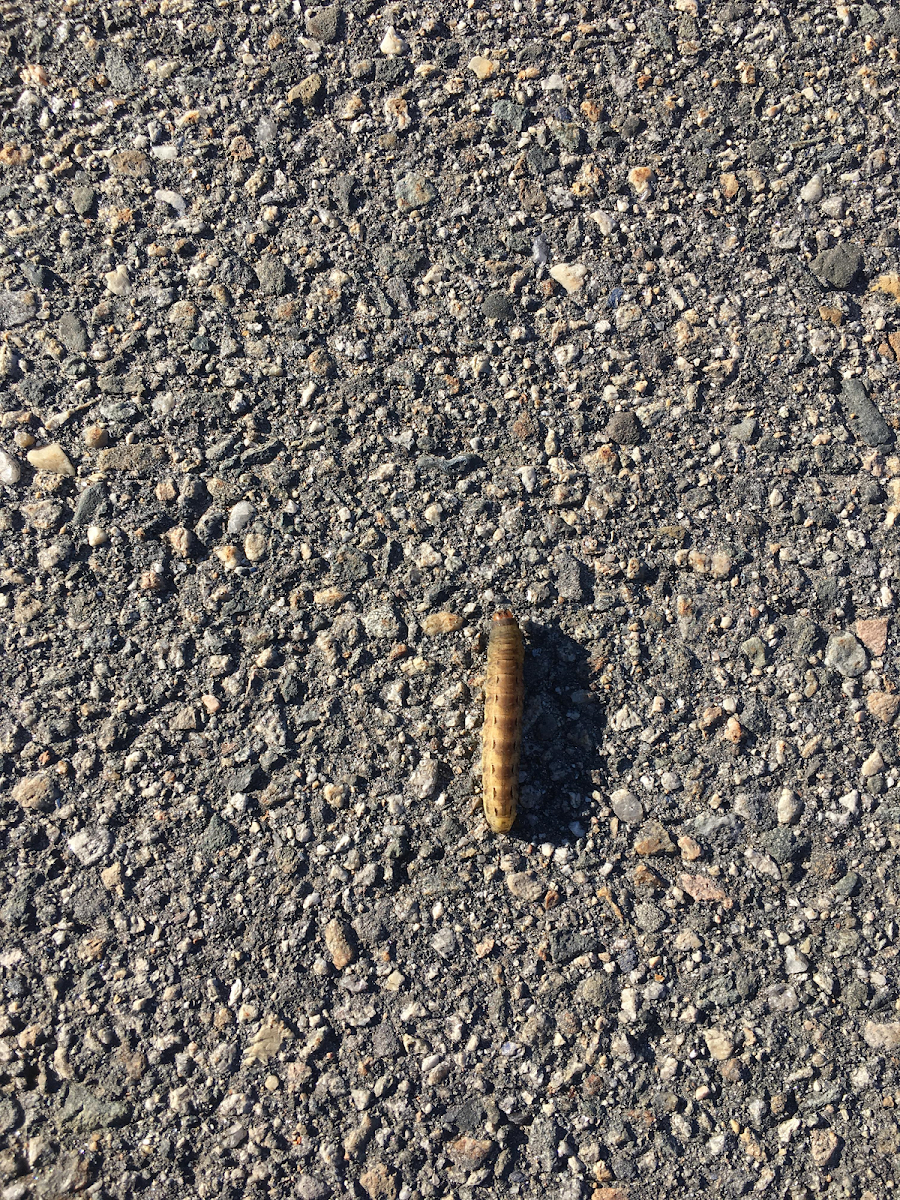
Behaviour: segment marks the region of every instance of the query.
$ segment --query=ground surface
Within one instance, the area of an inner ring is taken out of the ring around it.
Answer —
[[[370,0],[315,11],[280,3],[5,4],[0,15],[0,831],[0,1171],[3,1197],[473,1197],[488,1195],[630,1200],[667,1195],[882,1198],[900,1180],[898,953],[898,589],[900,280],[897,215],[900,12],[875,4],[762,3],[381,5]],[[506,605],[521,619],[527,643],[522,802],[511,836],[490,836],[477,812],[484,621]]]

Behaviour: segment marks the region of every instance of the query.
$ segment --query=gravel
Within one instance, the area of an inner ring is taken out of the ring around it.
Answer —
[[[553,1],[410,8],[365,0],[322,6],[125,0],[117,6],[6,4],[0,29],[0,695],[0,1195],[5,1199],[68,1195],[404,1199],[548,1194],[553,1200],[630,1200],[659,1193],[874,1199],[900,1185],[898,591],[900,284],[895,96],[900,10],[870,3],[562,5]],[[506,606],[520,619],[527,642],[520,815],[510,836],[490,836],[477,809],[486,620]]]

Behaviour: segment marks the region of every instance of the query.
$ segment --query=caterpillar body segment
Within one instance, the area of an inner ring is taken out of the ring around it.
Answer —
[[[493,832],[507,832],[515,821],[518,796],[518,778],[524,693],[523,669],[524,665],[524,646],[521,632],[513,614],[506,609],[494,614],[489,635],[485,684],[485,702],[482,763],[484,815]]]

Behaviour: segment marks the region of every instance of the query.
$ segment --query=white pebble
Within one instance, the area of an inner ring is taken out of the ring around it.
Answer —
[[[16,459],[3,450],[0,450],[0,483],[12,485],[18,482],[21,476],[21,468]]]
[[[576,293],[582,287],[588,270],[583,264],[577,263],[570,264],[562,263],[551,268],[548,274],[570,294]]]
[[[407,48],[406,42],[401,38],[397,34],[393,27],[388,27],[379,48],[383,54],[393,57],[403,54]]]
[[[822,198],[823,192],[823,184],[822,177],[816,173],[800,191],[800,198],[806,203],[816,203]]]

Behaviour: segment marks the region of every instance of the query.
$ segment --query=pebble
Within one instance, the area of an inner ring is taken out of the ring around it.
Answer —
[[[880,618],[860,619],[856,621],[855,626],[856,635],[872,656],[880,659],[886,651],[889,620],[886,616]]]
[[[21,477],[21,467],[17,460],[11,455],[0,449],[0,483],[11,485],[18,483]]]
[[[5,291],[0,293],[0,329],[10,329],[28,323],[37,314],[37,298],[33,292],[27,291]]]
[[[73,476],[77,473],[75,468],[62,447],[57,442],[41,448],[28,451],[26,455],[27,461],[36,469],[60,475]]]
[[[714,1028],[704,1032],[704,1039],[711,1056],[718,1061],[725,1061],[732,1057],[734,1050],[734,1040],[728,1032],[719,1028]]]
[[[864,674],[868,668],[868,659],[864,648],[850,632],[842,634],[832,635],[828,641],[824,660],[825,666],[848,678],[855,678]]]
[[[868,1020],[863,1029],[863,1039],[870,1048],[876,1050],[892,1051],[900,1048],[900,1021],[882,1023],[872,1020]]]
[[[129,276],[127,270],[124,265],[120,265],[103,275],[104,282],[107,288],[112,294],[122,297],[126,296],[130,293],[131,287]]]
[[[821,175],[816,174],[800,189],[800,198],[804,203],[813,204],[817,203],[822,198],[824,189]]]
[[[777,819],[780,825],[792,825],[796,823],[802,814],[804,806],[802,801],[791,789],[783,788],[779,794],[777,805]]]
[[[552,278],[564,288],[567,293],[575,294],[582,288],[587,274],[587,268],[581,263],[560,263],[550,268],[549,273]]]
[[[485,80],[491,77],[496,71],[498,65],[496,61],[479,55],[476,55],[469,60],[468,67],[476,76],[480,80]]]
[[[841,397],[849,427],[859,441],[870,447],[881,447],[890,445],[894,440],[894,433],[869,395],[862,379],[854,378],[843,381]]]
[[[241,532],[256,516],[256,507],[249,501],[240,501],[229,510],[227,525],[227,533],[232,536]]]
[[[543,879],[530,870],[523,872],[514,872],[506,876],[506,883],[509,890],[517,898],[534,902],[543,898],[546,890],[546,885]]]
[[[408,49],[407,43],[398,35],[393,27],[388,27],[380,44],[379,48],[384,55],[391,56],[397,56],[405,54]]]
[[[644,812],[643,807],[638,798],[631,792],[626,789],[621,789],[611,794],[610,801],[613,812],[619,819],[628,824],[638,824],[643,820]]]
[[[417,172],[410,172],[402,177],[395,185],[395,195],[398,209],[402,212],[414,211],[425,207],[432,203],[437,197],[437,190],[429,178]]]
[[[811,270],[822,282],[830,285],[838,290],[846,290],[851,286],[862,268],[863,260],[861,251],[855,246],[840,242],[832,248],[821,251],[811,263]]]
[[[900,692],[891,693],[887,692],[870,692],[866,699],[866,706],[869,712],[879,720],[890,725],[895,719],[900,708]]]

